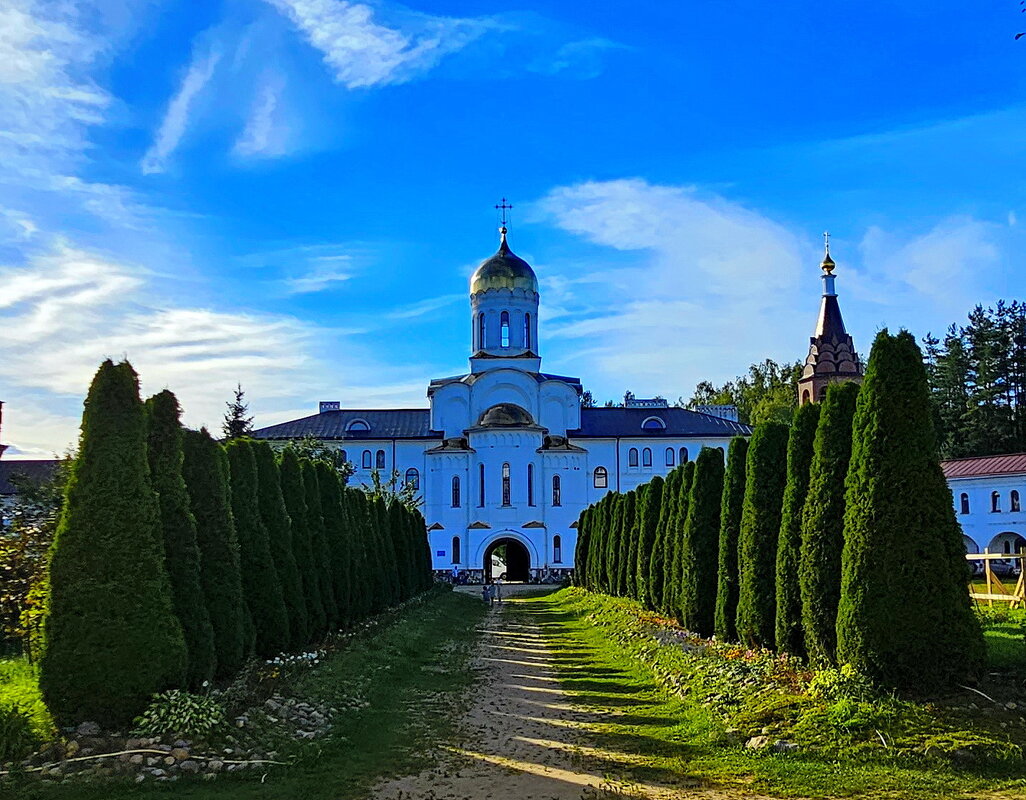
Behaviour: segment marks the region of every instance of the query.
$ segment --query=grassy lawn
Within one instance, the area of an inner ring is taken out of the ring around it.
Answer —
[[[33,780],[0,785],[0,797],[22,800],[129,800],[172,796],[184,799],[217,798],[221,800],[279,800],[290,797],[305,800],[349,800],[365,796],[367,789],[383,777],[418,771],[427,765],[429,744],[449,736],[461,710],[461,698],[474,677],[466,665],[478,635],[477,626],[486,610],[479,600],[449,591],[430,592],[426,600],[383,620],[381,624],[354,640],[345,651],[335,653],[300,678],[295,687],[303,696],[349,708],[337,719],[330,735],[301,751],[303,755],[293,764],[268,771],[226,775],[211,783],[188,779],[174,784],[80,783],[46,786]],[[363,702],[351,703],[355,696]]]
[[[880,727],[890,746],[873,745],[874,729],[856,736],[831,730],[825,712],[820,722],[825,731],[801,730],[818,716],[796,688],[791,696],[773,689],[746,694],[731,691],[729,668],[724,683],[715,685],[715,671],[700,662],[719,656],[687,655],[676,641],[662,643],[651,634],[658,623],[633,602],[568,590],[525,602],[525,610],[559,642],[555,659],[564,686],[580,703],[597,712],[616,715],[593,729],[593,746],[622,754],[642,754],[644,762],[626,767],[615,777],[623,786],[647,782],[758,792],[780,797],[949,798],[1026,796],[1026,765],[1020,757],[1004,761],[966,764],[957,768],[948,761],[902,752],[897,736],[930,735],[947,710],[921,706],[900,711],[908,717]],[[741,743],[765,722],[772,737],[799,741],[799,751],[785,754],[746,750]],[[678,680],[678,691],[671,693],[666,685]],[[748,727],[748,731],[729,731],[732,725]],[[794,724],[800,712],[805,712],[804,723]],[[835,747],[823,746],[824,740],[833,740]],[[721,713],[737,703],[734,713]],[[919,733],[917,724],[930,728]]]
[[[993,669],[1006,671],[1021,675],[1026,674],[1026,610],[1009,610],[999,607],[993,610],[983,609],[981,614],[987,646],[989,664]]]
[[[19,708],[31,718],[34,732],[43,741],[54,732],[53,723],[39,693],[35,671],[25,659],[0,659],[0,709]]]

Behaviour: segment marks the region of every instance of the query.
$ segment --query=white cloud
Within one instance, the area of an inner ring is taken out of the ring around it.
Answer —
[[[604,69],[603,57],[608,51],[629,49],[624,45],[603,37],[592,37],[585,39],[568,42],[558,47],[554,53],[542,56],[530,63],[528,69],[535,72],[547,75],[560,75],[582,79],[588,79],[598,77]]]
[[[281,75],[275,74],[264,77],[251,108],[243,131],[235,143],[232,151],[237,155],[243,157],[259,157],[266,158],[282,156],[288,152],[289,129],[280,108],[282,94],[285,83]]]
[[[220,52],[216,49],[206,50],[201,49],[193,54],[192,61],[182,80],[177,92],[171,100],[154,142],[143,158],[141,168],[144,174],[163,172],[166,168],[166,163],[171,154],[177,149],[187,129],[192,104],[213,76],[216,67],[221,58]]]
[[[353,277],[352,266],[352,256],[345,254],[326,256],[317,256],[310,258],[308,262],[309,266],[305,273],[286,279],[284,283],[289,294],[303,294],[320,292],[330,288],[335,284],[342,283],[349,280]]]
[[[447,55],[460,50],[483,33],[491,25],[487,20],[450,18],[422,15],[410,15],[406,29],[390,27],[376,21],[374,10],[368,5],[337,0],[266,0],[293,22],[312,46],[319,50],[334,73],[335,79],[348,88],[361,88],[405,82],[434,67]]]

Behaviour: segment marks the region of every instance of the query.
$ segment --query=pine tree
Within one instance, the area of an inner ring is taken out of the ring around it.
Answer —
[[[687,518],[691,489],[693,482],[695,467],[695,462],[691,461],[681,467],[681,478],[676,497],[667,524],[665,554],[666,570],[664,574],[664,614],[677,616],[679,594],[681,587],[682,561],[682,542],[685,522]]]
[[[985,652],[981,631],[971,608],[966,586],[968,575],[961,533],[939,460],[931,420],[926,377],[921,354],[912,336],[904,331],[892,337],[885,329],[876,336],[856,406],[851,457],[846,485],[842,582],[837,625],[837,656],[840,663],[849,664],[882,686],[920,691],[934,689],[970,679],[982,667]]]
[[[350,534],[342,504],[342,487],[337,474],[329,465],[319,461],[316,466],[324,526],[325,542],[331,563],[332,592],[337,610],[337,618],[340,623],[352,619],[352,610],[349,606],[350,594],[349,584],[350,578]]]
[[[776,650],[801,657],[805,656],[802,623],[802,608],[799,575],[801,543],[801,518],[808,491],[814,439],[820,414],[820,405],[811,403],[799,407],[795,412],[789,436],[787,455],[787,480],[783,498],[776,556],[776,613],[775,634]]]
[[[317,575],[316,584],[319,589],[321,602],[324,612],[328,631],[336,631],[339,624],[338,607],[334,594],[334,585],[331,556],[327,543],[322,506],[318,471],[315,463],[305,459],[301,463],[301,471],[303,480],[307,510],[307,525],[309,533],[314,569]]]
[[[289,642],[289,632],[287,616],[281,588],[271,555],[268,534],[261,518],[259,506],[257,465],[250,439],[232,439],[226,446],[230,469],[232,508],[240,550],[240,562],[244,597],[254,627],[256,653],[266,658],[285,650]]]
[[[681,546],[680,590],[678,596],[678,620],[684,628],[707,638],[713,635],[716,600],[718,547],[724,476],[723,452],[718,448],[703,447],[696,460],[694,474]]]
[[[233,400],[225,403],[227,407],[222,426],[225,440],[229,440],[249,436],[253,429],[253,418],[249,414],[248,404],[245,400],[244,393],[240,383],[233,394]]]
[[[666,568],[666,535],[672,513],[683,475],[683,467],[678,467],[669,473],[663,487],[660,503],[658,519],[655,530],[655,536],[649,562],[648,597],[647,606],[654,611],[661,611],[664,607],[664,583]]]
[[[279,470],[283,499],[291,524],[293,550],[305,603],[308,638],[309,643],[327,631],[327,623],[320,583],[321,568],[315,560],[310,531],[305,487],[300,460],[295,448],[287,447],[280,453]]]
[[[845,482],[851,453],[852,425],[859,385],[851,381],[828,387],[815,435],[809,489],[802,516],[802,536],[799,571],[805,648],[811,665],[817,668],[825,668],[836,664],[836,626],[841,580]]]
[[[311,640],[306,603],[297,562],[295,557],[291,519],[288,513],[281,487],[281,477],[273,449],[265,442],[253,441],[252,446],[257,468],[259,509],[262,522],[267,532],[270,551],[280,586],[287,616],[289,633],[289,649],[298,650]]]
[[[738,565],[738,554],[740,527],[744,499],[747,455],[749,444],[747,438],[735,437],[729,445],[721,509],[721,521],[719,542],[717,601],[716,605],[715,628],[716,638],[722,641],[737,641],[736,622],[739,586]]]
[[[739,639],[750,646],[772,647],[775,642],[775,576],[776,546],[780,528],[782,500],[786,476],[786,454],[789,430],[786,424],[771,422],[756,426],[749,445],[746,468],[746,485],[739,539],[739,589],[737,619],[737,631]]]
[[[90,720],[112,727],[124,725],[140,712],[153,693],[184,685],[186,652],[182,629],[172,607],[169,577],[166,571],[157,504],[148,475],[146,419],[135,372],[127,362],[115,365],[109,359],[101,365],[91,384],[85,404],[79,450],[69,475],[63,509],[51,552],[49,568],[49,603],[44,623],[45,647],[40,664],[39,684],[48,709],[62,726]]]
[[[214,676],[216,661],[213,629],[201,589],[200,576],[200,555],[197,542],[196,522],[191,512],[189,496],[182,472],[183,458],[182,433],[179,404],[174,394],[166,389],[146,401],[148,442],[147,447],[151,484],[157,496],[160,525],[171,589],[172,605],[182,626],[187,653],[186,685],[196,690]]]
[[[189,494],[191,511],[196,522],[197,542],[200,554],[200,578],[203,595],[212,626],[217,679],[231,678],[241,667],[245,658],[244,617],[248,612],[243,599],[238,544],[230,505],[227,456],[206,430],[185,430],[183,434],[183,474]]]
[[[638,555],[636,565],[636,574],[637,600],[651,609],[650,580],[651,564],[655,546],[657,528],[661,510],[662,495],[665,484],[663,477],[656,475],[648,485],[639,514],[639,530]]]

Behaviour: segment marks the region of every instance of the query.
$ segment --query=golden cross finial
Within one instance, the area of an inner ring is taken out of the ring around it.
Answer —
[[[825,254],[829,257],[830,251],[830,234],[828,230],[823,233],[824,238],[825,248]]]
[[[823,233],[824,238],[825,254],[821,266],[825,273],[831,274],[836,265],[830,255],[830,234],[828,230]]]
[[[505,234],[508,220],[506,211],[513,209],[513,206],[507,202],[507,198],[503,197],[500,204],[495,205],[495,209],[501,210],[501,232]]]

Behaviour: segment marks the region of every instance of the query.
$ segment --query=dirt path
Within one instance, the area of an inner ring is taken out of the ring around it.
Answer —
[[[460,725],[461,745],[445,748],[440,767],[415,775],[392,780],[377,787],[372,796],[378,800],[483,800],[503,798],[522,800],[597,800],[601,798],[650,798],[654,800],[694,797],[710,799],[740,796],[699,789],[684,776],[671,775],[665,784],[621,782],[606,776],[623,774],[624,768],[638,763],[640,757],[619,751],[599,750],[588,745],[589,730],[621,713],[630,713],[629,699],[623,698],[626,711],[581,709],[560,688],[550,647],[562,645],[561,658],[567,657],[567,642],[548,630],[548,625],[526,613],[515,598],[494,608],[488,616],[475,667],[485,673],[482,682],[474,688],[470,706]]]

